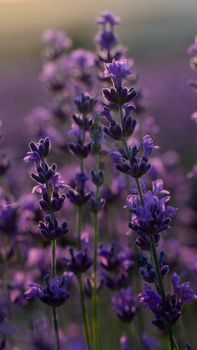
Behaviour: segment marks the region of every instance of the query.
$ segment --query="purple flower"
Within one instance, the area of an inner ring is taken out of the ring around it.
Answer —
[[[64,222],[60,225],[58,223],[56,219],[51,217],[51,215],[47,215],[46,217],[45,215],[45,221],[40,222],[39,224],[39,228],[41,235],[45,238],[49,240],[55,240],[61,238],[66,235],[68,231],[67,224],[68,223]]]
[[[96,102],[96,100],[91,96],[87,93],[83,93],[74,99],[76,100],[74,101],[77,108],[80,113],[86,115],[93,112]]]
[[[149,286],[145,286],[145,291],[141,293],[138,297],[141,304],[143,304],[153,312],[155,316],[155,320],[151,322],[160,329],[166,329],[169,324],[173,325],[177,322],[181,315],[183,306],[185,302],[191,303],[194,298],[196,297],[190,286],[188,282],[184,282],[183,284],[180,284],[180,279],[177,274],[173,274],[172,281],[172,292],[168,294],[165,299],[161,298],[156,292],[152,291]]]
[[[176,209],[170,206],[166,205],[170,198],[168,195],[160,199],[156,196],[154,196],[152,192],[148,191],[144,196],[144,205],[141,204],[141,201],[138,195],[132,195],[128,196],[126,205],[132,214],[131,221],[128,226],[135,232],[139,235],[136,242],[142,249],[149,249],[149,244],[148,235],[154,235],[155,241],[157,243],[159,239],[159,234],[170,227],[172,217],[176,214]]]
[[[104,244],[100,245],[99,250],[99,261],[101,269],[101,274],[105,282],[106,286],[110,289],[115,290],[119,290],[128,286],[130,282],[130,274],[132,269],[134,265],[134,260],[129,247],[125,246],[120,247],[115,243],[110,245]]]
[[[93,67],[94,63],[94,54],[91,52],[87,50],[81,49],[82,48],[72,51],[72,52],[70,56],[70,62],[73,67],[75,67],[77,66],[78,68],[83,70],[87,68]]]
[[[90,193],[86,188],[85,184],[88,179],[87,175],[84,173],[77,173],[75,177],[75,187],[73,187],[67,186],[67,192],[66,194],[71,203],[75,205],[80,206],[84,205],[89,199],[91,195],[91,191]]]
[[[101,15],[97,17],[96,22],[98,24],[104,25],[109,24],[112,26],[116,25],[120,23],[120,18],[114,15],[110,12],[106,11],[104,11]]]
[[[51,29],[47,29],[44,33],[43,32],[42,39],[45,45],[44,54],[44,55],[47,60],[54,60],[58,58],[65,53],[65,50],[69,48],[72,44],[72,42],[70,38],[66,36],[64,32],[60,31],[56,31]]]
[[[137,312],[137,308],[136,299],[132,290],[131,287],[126,288],[128,289],[123,289],[118,292],[115,293],[112,298],[112,305],[114,313],[124,322],[131,322],[135,316]]]
[[[79,275],[85,272],[91,267],[92,263],[92,259],[89,257],[88,252],[86,248],[84,248],[79,251],[75,251],[73,247],[70,247],[69,250],[69,257],[65,257],[64,260],[64,266],[66,270],[66,271],[70,271],[74,273],[75,275]]]
[[[116,44],[117,42],[116,36],[114,34],[114,26],[118,24],[119,24],[119,18],[113,15],[112,13],[108,12],[104,12],[104,13],[100,15],[97,19],[97,24],[101,25],[101,27],[99,31],[96,36],[95,40],[101,51],[102,50],[106,50],[108,54],[109,57],[110,53],[110,52]]]
[[[117,41],[115,36],[113,32],[114,31],[103,29],[101,30],[103,31],[98,32],[95,39],[96,43],[99,47],[101,50],[105,50],[109,51],[116,45]]]
[[[114,119],[113,119],[109,108],[105,106],[101,112],[101,116],[105,116],[108,121],[110,122],[110,126],[104,126],[103,131],[112,138],[116,140],[120,140],[124,138],[127,138],[132,135],[135,129],[137,121],[132,117],[131,112],[132,112],[134,108],[130,108],[130,106],[124,106],[124,111],[122,121],[122,125],[121,125]]]
[[[25,292],[25,295],[28,300],[30,300],[34,298],[38,298],[43,302],[51,306],[55,306],[56,307],[60,306],[68,299],[69,295],[68,291],[67,290],[67,278],[64,276],[60,278],[56,276],[55,276],[51,281],[49,276],[46,276],[45,279],[46,287],[43,288],[41,285],[35,283],[29,285],[29,289]]]
[[[174,293],[178,296],[181,303],[183,303],[187,301],[188,303],[192,303],[192,302],[196,296],[190,286],[190,284],[191,283],[187,282],[180,283],[181,277],[175,273],[173,273],[172,279],[171,281]]]
[[[147,158],[151,155],[153,149],[158,148],[156,145],[155,147],[152,139],[149,135],[147,135],[143,137],[142,144],[144,151],[144,157]]]
[[[62,58],[57,61],[51,61],[46,63],[43,67],[40,77],[41,82],[45,85],[47,89],[54,93],[58,93],[63,91],[69,79],[68,73],[69,71],[68,60],[64,58]]]
[[[46,139],[42,139],[37,143],[31,142],[29,145],[31,151],[29,152],[27,152],[27,156],[24,159],[25,162],[32,162],[38,165],[41,160],[47,157],[51,147],[51,144],[49,138],[44,138]]]
[[[112,63],[110,63],[106,64],[106,65],[104,73],[104,77],[109,78],[111,78],[113,82],[115,88],[118,90],[122,87],[122,80],[126,77],[131,74],[131,69],[127,60],[125,59],[124,59],[117,61],[113,60]]]
[[[110,155],[113,161],[115,162],[117,170],[118,170],[131,176],[135,178],[139,178],[145,174],[150,170],[151,166],[148,160],[145,156],[140,157],[138,156],[139,150],[136,146],[131,147],[133,148],[128,148],[128,154],[122,154],[119,152],[112,152]]]
[[[142,267],[140,268],[140,272],[142,277],[146,282],[150,283],[154,283],[156,279],[156,274],[155,269],[152,264],[153,263],[150,263],[148,258],[143,256],[140,259],[140,263]],[[165,255],[163,251],[161,251],[159,257],[159,265],[162,278],[164,278],[166,274],[167,274],[169,270],[169,266],[165,264]]]

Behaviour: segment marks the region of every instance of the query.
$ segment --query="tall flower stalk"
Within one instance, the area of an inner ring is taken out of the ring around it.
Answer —
[[[147,135],[143,137],[141,147],[134,146],[130,147],[128,144],[128,138],[134,133],[136,122],[132,116],[133,106],[128,103],[134,99],[137,93],[134,88],[126,88],[122,83],[124,78],[132,73],[127,60],[123,60],[117,61],[113,60],[112,63],[107,64],[103,75],[107,78],[111,78],[114,87],[102,89],[105,98],[111,105],[115,105],[119,112],[119,123],[114,119],[109,108],[104,106],[102,113],[111,124],[103,130],[112,138],[122,142],[124,153],[116,152],[111,152],[111,158],[115,163],[118,170],[131,176],[135,181],[137,190],[137,194],[129,196],[127,200],[127,206],[132,214],[132,220],[129,226],[132,230],[138,234],[136,242],[141,249],[149,251],[151,264],[145,258],[144,262],[147,272],[142,271],[145,282],[154,283],[159,296],[150,291],[150,286],[146,287],[147,291],[139,295],[139,301],[151,309],[156,316],[156,320],[153,323],[160,329],[165,329],[168,334],[169,346],[169,350],[180,350],[173,334],[172,325],[177,321],[180,316],[180,310],[183,304],[186,300],[190,302],[192,298],[192,291],[189,289],[185,299],[180,300],[178,292],[179,288],[173,286],[174,294],[166,294],[163,283],[163,279],[169,268],[159,260],[156,248],[160,238],[160,233],[170,226],[171,218],[175,213],[175,209],[169,206],[165,206],[170,197],[157,198],[162,195],[163,189],[161,182],[153,185],[153,193],[148,192],[144,195],[141,185],[140,178],[148,172],[151,166],[149,163],[149,157],[154,147],[151,137]],[[151,303],[151,295],[154,302],[154,307]],[[139,155],[141,148],[143,153],[141,157]],[[175,299],[173,304],[172,298]],[[178,304],[175,307],[174,303]]]
[[[100,167],[99,160],[99,156],[101,148],[102,131],[102,127],[100,126],[99,117],[96,115],[93,120],[90,130],[90,133],[92,141],[91,145],[92,151],[95,155],[95,170],[92,171],[92,181],[96,188],[95,194],[90,197],[89,204],[90,208],[93,213],[94,238],[93,259],[93,291],[92,295],[93,315],[93,346],[94,350],[99,350],[99,343],[98,322],[99,324],[98,315],[98,308],[97,291],[98,269],[98,254],[99,232],[99,213],[101,209],[102,209],[104,205],[104,201],[101,197],[99,189],[103,183],[104,179],[104,174]]]
[[[59,326],[58,323],[57,307],[63,304],[68,297],[68,293],[65,287],[66,280],[64,276],[60,280],[56,275],[56,240],[64,236],[68,232],[67,225],[65,222],[59,225],[55,215],[56,211],[60,210],[64,202],[65,196],[60,194],[59,190],[64,187],[64,183],[60,181],[60,177],[56,170],[57,168],[55,164],[50,167],[47,162],[46,159],[51,147],[50,141],[48,138],[42,139],[37,144],[33,142],[30,143],[30,150],[24,160],[35,164],[36,172],[31,174],[32,178],[37,182],[37,186],[33,189],[42,193],[42,198],[39,202],[41,208],[45,213],[44,219],[39,224],[39,229],[42,236],[51,241],[51,284],[49,276],[44,277],[47,286],[44,290],[40,285],[32,284],[26,294],[26,298],[31,299],[34,297],[39,297],[44,302],[52,307],[53,321],[56,343],[56,349],[60,350]]]
[[[53,323],[56,341],[56,346],[57,350],[60,350],[60,345],[59,330],[59,326],[57,310],[55,306],[52,306],[53,319]],[[52,251],[51,254],[51,275],[53,279],[55,277],[57,272],[56,271],[56,239],[54,239],[51,243],[51,247]],[[46,185],[47,193],[49,204],[50,208],[51,206],[51,193],[50,186],[47,181]],[[49,212],[51,221],[54,225],[55,220],[55,216],[54,212],[51,211]]]
[[[81,201],[78,202],[74,200],[71,202],[77,206],[77,238],[78,250],[82,250],[81,243],[81,236],[83,213],[83,207],[90,197],[90,193],[85,194],[85,183],[88,179],[85,174],[84,163],[85,158],[89,155],[91,147],[91,143],[86,143],[86,133],[89,129],[91,124],[91,120],[90,115],[93,110],[96,101],[87,93],[83,93],[75,99],[75,104],[79,112],[73,116],[74,121],[79,129],[79,138],[77,144],[72,143],[69,145],[70,149],[80,160],[80,172],[77,176],[78,178],[77,182],[79,198],[81,197]],[[90,326],[89,319],[86,307],[85,298],[81,273],[79,273],[77,277],[78,277],[82,313],[86,340],[87,348],[91,350],[91,339]]]

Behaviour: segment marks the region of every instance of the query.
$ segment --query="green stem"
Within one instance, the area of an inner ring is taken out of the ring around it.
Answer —
[[[52,307],[53,313],[53,321],[55,333],[56,341],[56,349],[59,350],[60,350],[60,341],[59,337],[58,324],[58,317],[56,307]]]
[[[82,207],[80,206],[78,206],[77,219],[77,237],[78,249],[82,248],[81,247],[81,234],[82,218]]]
[[[56,240],[53,240],[52,243],[52,276],[53,278],[56,274]]]
[[[86,342],[88,350],[91,350],[91,346],[90,335],[89,323],[88,316],[85,303],[84,291],[83,290],[82,279],[80,275],[78,278],[80,294],[80,297],[81,305],[83,321],[85,334],[86,340]]]
[[[164,302],[166,301],[166,297],[164,288],[161,274],[160,267],[156,250],[155,241],[153,236],[151,233],[150,238],[150,248],[152,255],[153,260],[155,267],[157,278],[160,294],[161,295]]]
[[[98,240],[98,236],[99,232],[98,225],[98,215],[96,212],[94,215],[94,254],[93,273],[93,340],[94,350],[98,350],[98,317],[97,298],[97,258]]]
[[[81,274],[78,278],[79,285],[80,297],[81,308],[83,320],[85,334],[86,342],[88,350],[92,350],[91,349],[90,332],[88,316],[85,303],[85,299],[82,282],[82,279]],[[82,248],[81,247],[81,236],[82,218],[82,207],[78,206],[77,227],[78,245],[78,249]]]
[[[144,200],[142,191],[139,179],[137,178],[135,178],[135,180],[138,192],[142,206],[144,206]]]

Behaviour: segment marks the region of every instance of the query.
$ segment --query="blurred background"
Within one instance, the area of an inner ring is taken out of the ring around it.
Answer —
[[[82,45],[86,48],[94,48],[94,36],[97,30],[95,19],[103,10],[110,10],[121,17],[122,22],[118,29],[120,41],[129,48],[130,54],[134,58],[141,80],[147,91],[151,107],[150,111],[161,126],[160,145],[162,150],[173,148],[181,152],[185,167],[189,169],[195,158],[195,152],[193,152],[195,146],[196,130],[190,118],[191,113],[196,109],[196,97],[188,85],[188,80],[194,75],[189,66],[189,58],[187,54],[187,48],[193,41],[196,31],[197,5],[196,0],[164,0],[145,0],[98,1],[84,0],[80,3],[67,0],[0,0],[0,36],[1,56],[0,79],[0,118],[3,122],[6,136],[4,142],[10,150],[21,147],[28,141],[28,131],[24,124],[24,118],[34,106],[41,104],[46,98],[38,79],[41,66],[41,33],[47,28],[64,29],[73,40],[75,48]]]

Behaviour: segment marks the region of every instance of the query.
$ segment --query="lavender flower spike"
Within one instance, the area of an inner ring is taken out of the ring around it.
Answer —
[[[110,63],[106,64],[106,67],[104,73],[104,77],[112,79],[114,86],[117,90],[121,88],[122,86],[122,80],[127,76],[131,74],[131,69],[127,60],[125,59],[121,59],[123,60],[117,61],[113,60],[112,63]]]
[[[29,289],[25,292],[25,295],[28,300],[30,300],[34,298],[39,298],[40,300],[48,305],[55,307],[61,306],[68,298],[69,294],[67,290],[67,279],[64,275],[62,278],[55,276],[51,281],[49,276],[46,276],[45,279],[46,287],[43,288],[41,285],[33,283],[34,284],[29,285]]]

